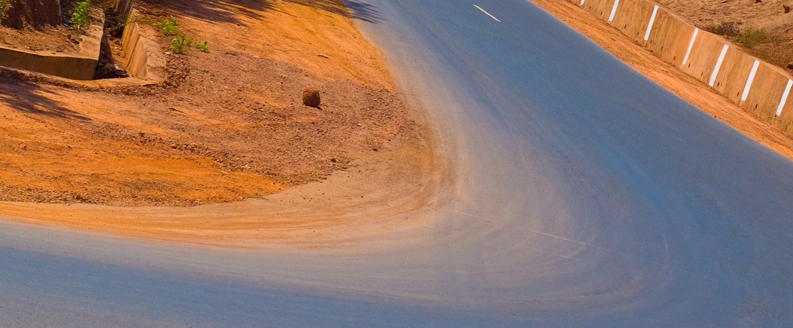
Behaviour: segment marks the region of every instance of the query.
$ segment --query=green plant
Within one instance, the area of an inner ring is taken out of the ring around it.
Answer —
[[[72,17],[72,21],[74,29],[78,30],[82,29],[83,25],[88,22],[88,14],[90,10],[90,5],[88,1],[75,2]]]
[[[203,43],[198,43],[196,44],[196,48],[202,52],[207,53],[209,52],[208,42],[206,41]]]
[[[1,22],[7,17],[7,13],[12,7],[9,0],[0,0],[0,22]]]
[[[171,44],[171,52],[175,54],[181,54],[185,53],[183,48],[186,46],[188,47],[192,45],[193,39],[192,37],[184,37],[186,36],[180,34],[173,38]]]
[[[158,22],[154,25],[165,35],[176,35],[179,30],[181,30],[181,26],[177,23],[175,19],[169,18],[170,19],[165,19]]]
[[[778,37],[764,30],[760,30],[751,28],[747,28],[747,29],[741,32],[736,36],[734,37],[734,41],[740,43],[746,47],[751,48],[758,45],[776,41],[777,38]]]

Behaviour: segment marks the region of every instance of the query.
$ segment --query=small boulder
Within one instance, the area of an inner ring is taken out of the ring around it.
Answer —
[[[786,5],[783,5],[784,14],[785,13],[789,13],[791,11],[791,7]]]
[[[311,88],[308,88],[303,91],[303,95],[302,97],[303,103],[307,106],[318,108],[319,107],[321,102],[319,90]]]

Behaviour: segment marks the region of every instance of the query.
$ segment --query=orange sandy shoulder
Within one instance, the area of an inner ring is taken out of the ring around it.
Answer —
[[[152,23],[161,19],[174,17],[187,35],[199,42],[208,41],[210,52],[206,54],[190,48],[184,56],[169,56],[169,88],[138,88],[125,93],[85,92],[19,81],[0,84],[0,187],[2,200],[46,202],[82,202],[115,205],[189,205],[240,200],[269,194],[300,184],[321,180],[367,154],[364,150],[378,147],[412,124],[393,93],[394,83],[380,52],[356,30],[349,11],[337,1],[150,1],[139,2],[150,35],[159,35]],[[323,111],[308,110],[299,103],[300,88],[310,86],[322,87],[326,100]],[[159,37],[164,51],[168,51],[169,37]]]
[[[127,88],[119,92],[84,92],[47,85],[11,80],[0,82],[0,182],[4,202],[0,202],[0,217],[15,221],[82,229],[151,240],[202,245],[255,248],[268,247],[337,249],[353,245],[388,246],[390,238],[380,237],[430,225],[443,175],[437,138],[424,114],[407,109],[395,93],[395,84],[382,54],[355,29],[353,14],[338,1],[239,1],[145,0],[138,3],[144,28],[150,36],[158,33],[152,23],[172,16],[197,43],[209,42],[209,54],[190,47],[184,55],[168,55],[167,80],[164,86]],[[303,88],[310,86],[323,91],[320,109],[303,106],[300,98]],[[171,37],[159,36],[165,53]]]

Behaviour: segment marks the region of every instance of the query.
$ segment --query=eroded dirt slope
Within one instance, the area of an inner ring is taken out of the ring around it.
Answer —
[[[354,26],[351,17],[376,21],[376,13],[361,5],[352,13],[337,1],[200,1],[184,0],[168,1],[146,0],[140,2],[141,22],[153,23],[172,16],[183,26],[182,32],[210,45],[209,54],[190,48],[185,55],[169,55],[167,83],[161,86],[128,88],[112,92],[86,92],[3,77],[0,92],[0,200],[44,202],[77,202],[116,205],[189,205],[240,200],[269,194],[300,184],[322,180],[334,172],[356,166],[391,144],[421,143],[421,128],[406,114],[380,52],[363,38]],[[323,104],[320,109],[303,106],[299,98],[304,87],[313,86],[322,90]],[[162,36],[163,53],[171,38]],[[143,24],[154,34],[154,26]]]

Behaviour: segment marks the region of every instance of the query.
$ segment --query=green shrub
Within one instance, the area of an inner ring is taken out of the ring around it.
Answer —
[[[74,29],[80,30],[88,20],[88,14],[90,10],[90,5],[88,1],[75,2],[72,16],[72,20]]]
[[[154,25],[165,35],[176,35],[179,30],[181,30],[181,26],[177,23],[175,19],[169,18],[170,19],[165,19],[158,22]]]
[[[756,29],[748,28],[741,32],[736,36],[734,37],[734,41],[743,45],[749,48],[762,44],[768,43],[776,41],[778,37],[766,31],[761,29]]]
[[[206,40],[205,42],[200,44],[196,44],[196,48],[202,52],[207,53],[209,52],[208,42]]]
[[[171,52],[175,54],[182,54],[184,53],[184,49],[182,49],[186,46],[188,47],[192,45],[193,39],[192,37],[185,37],[185,35],[177,35],[176,37],[172,39],[171,48]]]
[[[0,22],[1,22],[7,17],[7,13],[12,7],[9,0],[0,0]]]

